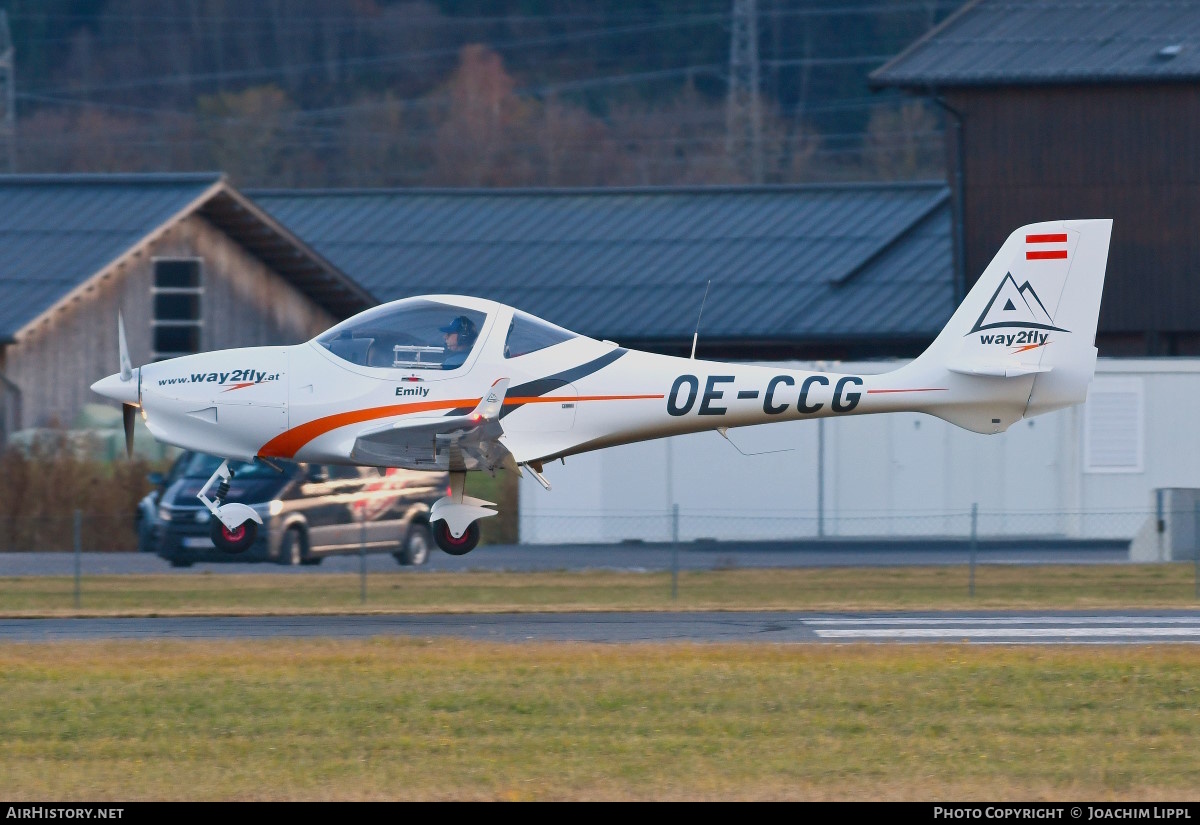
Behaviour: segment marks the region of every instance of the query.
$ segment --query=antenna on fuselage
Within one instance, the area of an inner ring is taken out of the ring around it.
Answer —
[[[792,447],[753,452],[746,452],[739,447],[728,435],[728,426],[716,427],[716,431],[736,449],[740,453],[745,456],[751,456],[762,455],[781,452],[791,451],[797,448]]]
[[[693,337],[693,343],[690,358],[694,361],[696,348],[698,340],[698,332],[702,315],[703,309],[711,283],[711,279],[710,278],[706,285],[706,289],[701,304],[696,326]]]

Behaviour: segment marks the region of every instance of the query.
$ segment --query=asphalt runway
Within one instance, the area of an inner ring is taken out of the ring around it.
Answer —
[[[593,613],[307,616],[5,619],[0,621],[0,642],[38,642],[109,639],[159,640],[164,639],[207,640],[297,638],[448,637],[500,642],[681,643],[749,642],[773,644],[849,643],[1018,644],[1114,644],[1127,645],[1200,643],[1200,610],[1033,612],[918,612],[879,614],[866,613],[740,612],[631,612]]]
[[[93,639],[362,638],[376,636],[449,637],[508,642],[571,641],[604,643],[719,642],[804,643],[1103,644],[1200,643],[1200,610],[1059,612],[941,612],[825,614],[793,612],[654,612],[413,615],[0,619],[0,643]],[[197,564],[190,568],[175,568],[151,553],[0,553],[0,576],[72,576],[78,563],[82,576],[163,573],[178,575],[277,573],[306,576],[366,572],[494,571],[579,570],[597,569],[647,571],[748,568],[933,565],[966,565],[973,551],[968,542],[856,541],[658,544],[482,546],[467,556],[454,557],[435,550],[426,566],[401,567],[388,555],[329,557],[320,566],[288,567],[259,563]],[[981,542],[973,549],[977,564],[1129,564],[1127,541],[1049,542]]]
[[[189,568],[174,568],[152,553],[80,553],[79,563],[81,575],[245,573],[287,573],[297,575],[340,573],[374,572],[587,570],[594,569],[634,571],[697,570],[746,568],[939,565],[967,565],[972,551],[966,541],[895,540],[875,541],[857,539],[804,542],[684,542],[676,548],[669,544],[543,545],[484,545],[464,556],[455,557],[434,549],[425,566],[402,567],[388,554],[355,555],[327,557],[319,566],[287,567],[266,563],[198,563]],[[1128,540],[1070,542],[1007,540],[978,543],[975,555],[979,564],[1128,564]],[[74,575],[76,562],[75,553],[0,553],[0,576]]]

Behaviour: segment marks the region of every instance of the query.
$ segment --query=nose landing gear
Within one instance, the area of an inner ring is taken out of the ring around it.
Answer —
[[[250,547],[256,539],[258,525],[262,523],[261,517],[250,506],[240,503],[224,503],[233,474],[228,465],[228,461],[223,461],[198,493],[197,497],[213,516],[210,526],[210,537],[218,549],[228,553],[241,553]],[[219,479],[219,483],[212,499],[207,496],[209,490]]]

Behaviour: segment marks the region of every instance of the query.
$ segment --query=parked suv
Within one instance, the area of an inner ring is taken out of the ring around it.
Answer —
[[[210,513],[195,496],[221,463],[219,458],[200,453],[184,453],[177,477],[167,485],[159,499],[157,553],[176,567],[185,567],[197,562],[273,562],[286,565],[317,564],[327,555],[385,552],[391,553],[401,565],[423,565],[433,544],[428,521],[431,505],[447,492],[448,474],[391,469],[383,472],[367,468],[271,461],[282,469],[282,473],[262,462],[229,464],[234,473],[226,501],[249,504],[264,520],[254,544],[240,554],[216,550],[210,537]]]
[[[185,453],[176,458],[166,475],[156,472],[148,473],[147,480],[153,487],[139,502],[135,515],[135,525],[137,533],[139,552],[154,552],[157,548],[157,542],[160,535],[158,517],[159,500],[165,488],[178,478],[190,455]]]

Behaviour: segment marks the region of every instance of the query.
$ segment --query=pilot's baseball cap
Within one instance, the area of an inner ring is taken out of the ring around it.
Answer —
[[[458,316],[448,325],[439,328],[441,332],[449,334],[450,333],[469,333],[473,332],[473,323],[465,316]]]

